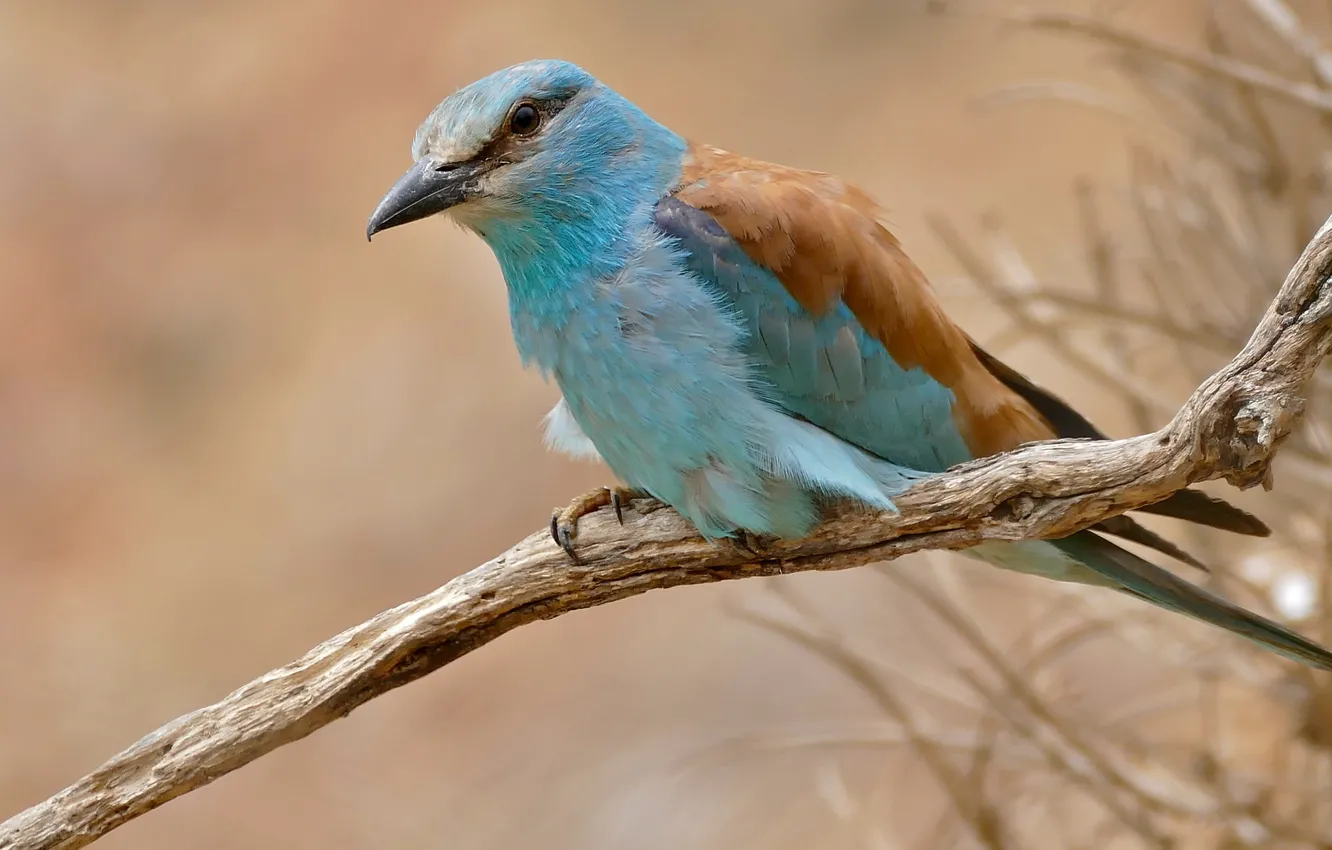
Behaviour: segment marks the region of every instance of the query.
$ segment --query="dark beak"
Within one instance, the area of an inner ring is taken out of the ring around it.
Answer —
[[[370,218],[367,228],[367,239],[383,230],[422,219],[446,210],[464,201],[476,191],[479,169],[474,163],[442,164],[424,157],[404,174],[382,199]]]

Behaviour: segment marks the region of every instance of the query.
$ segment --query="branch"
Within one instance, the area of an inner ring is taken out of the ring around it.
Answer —
[[[1059,32],[1076,32],[1124,48],[1172,62],[1200,73],[1246,85],[1296,104],[1325,113],[1332,112],[1332,96],[1314,84],[1293,81],[1252,64],[1214,53],[1196,51],[1171,45],[1097,19],[1076,14],[1036,12],[1011,15],[1011,21],[1035,28]]]
[[[1332,222],[1330,217],[1299,259],[1248,343],[1234,360],[1202,384],[1168,425],[1153,434],[1117,441],[1049,441],[969,463],[919,483],[897,500],[901,513],[877,515],[840,508],[807,540],[774,543],[757,556],[735,547],[708,545],[672,510],[646,511],[620,527],[607,509],[582,520],[579,542],[582,564],[572,565],[544,532],[532,535],[497,558],[454,579],[428,595],[391,609],[322,643],[297,661],[258,678],[219,701],[161,727],[65,790],[0,824],[0,850],[51,850],[83,847],[116,828],[277,748],[307,736],[375,697],[414,681],[523,624],[667,587],[814,570],[840,570],[928,549],[962,549],[984,541],[1061,537],[1119,513],[1151,504],[1194,482],[1222,478],[1241,488],[1271,484],[1270,461],[1303,412],[1305,387],[1332,344]]]

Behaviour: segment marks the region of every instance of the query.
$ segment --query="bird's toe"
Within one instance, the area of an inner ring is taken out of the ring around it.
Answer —
[[[612,507],[619,523],[624,525],[624,509],[632,500],[652,498],[650,494],[638,488],[618,487],[599,487],[574,499],[565,507],[555,509],[552,514],[550,526],[551,535],[555,543],[561,547],[573,562],[580,563],[573,544],[578,534],[577,526],[580,519],[606,506]]]

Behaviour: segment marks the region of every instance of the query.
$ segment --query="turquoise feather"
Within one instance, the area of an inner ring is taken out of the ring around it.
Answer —
[[[625,482],[671,505],[711,539],[743,533],[798,538],[813,528],[827,499],[848,498],[885,511],[909,484],[973,457],[954,418],[954,392],[918,367],[904,368],[840,301],[816,316],[803,308],[771,271],[753,260],[709,214],[674,198],[688,147],[683,139],[580,68],[565,62],[541,60],[504,69],[461,90],[442,102],[418,131],[412,152],[419,167],[401,180],[414,205],[434,197],[412,192],[412,180],[434,181],[454,192],[448,214],[491,245],[507,283],[512,330],[522,360],[557,382],[564,396],[547,421],[550,444],[580,456],[598,456]],[[1276,652],[1330,670],[1332,654],[1285,628],[1203,591],[1087,530],[1058,541],[989,542],[967,553],[997,566],[1055,579],[1110,587],[1243,635]],[[506,122],[520,103],[536,103],[545,111],[540,131],[529,139],[506,136]],[[369,232],[419,217],[390,195],[376,212]],[[1215,513],[1215,504],[1194,493],[1185,506],[1202,522]],[[1092,427],[1070,410],[1078,429]]]

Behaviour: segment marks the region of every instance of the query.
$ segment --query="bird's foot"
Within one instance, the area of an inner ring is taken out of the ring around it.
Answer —
[[[769,545],[776,538],[769,538],[737,528],[729,538],[725,538],[731,545],[749,557],[762,558],[769,550]]]
[[[563,508],[557,508],[552,514],[550,528],[552,537],[574,563],[580,562],[572,544],[577,535],[577,522],[583,517],[609,505],[613,508],[618,521],[623,524],[623,511],[625,504],[634,499],[651,498],[650,494],[641,489],[621,487],[599,487],[576,498]]]

